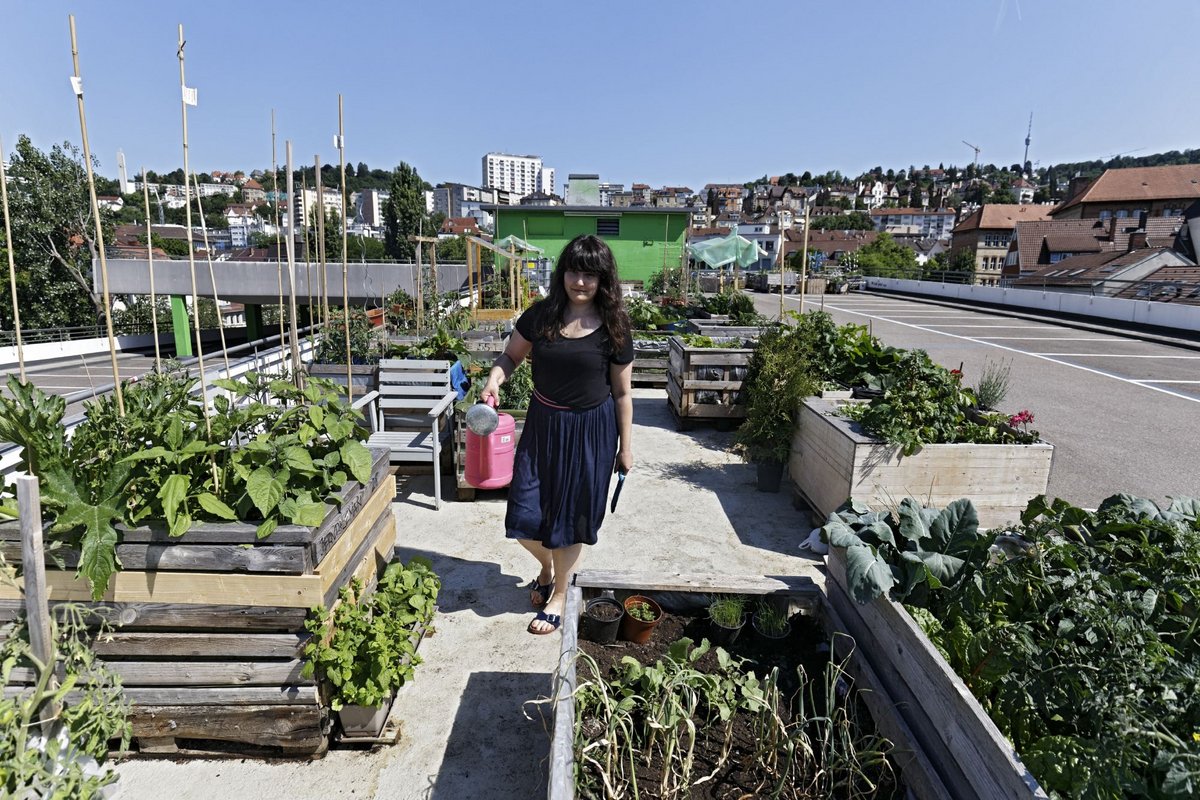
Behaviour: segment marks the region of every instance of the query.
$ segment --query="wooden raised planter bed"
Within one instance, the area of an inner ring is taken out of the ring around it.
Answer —
[[[633,363],[632,384],[638,386],[665,387],[667,380],[667,373],[669,366],[668,349],[668,339],[660,339],[662,347],[637,347],[638,338],[644,339],[652,335],[660,335],[660,331],[633,331],[632,336],[635,342],[635,358]]]
[[[139,752],[150,754],[201,755],[260,753],[295,756],[317,756],[327,750],[330,727],[329,709],[313,679],[301,678],[303,648],[308,638],[303,626],[312,606],[333,607],[341,588],[356,578],[371,588],[379,570],[391,559],[397,531],[391,504],[396,492],[386,450],[373,449],[372,475],[366,487],[352,481],[342,489],[343,504],[315,528],[283,524],[266,539],[258,540],[254,523],[199,523],[180,537],[170,537],[163,528],[142,527],[124,531],[116,552],[125,567],[114,576],[102,602],[93,602],[86,580],[76,580],[73,569],[46,568],[47,591],[52,606],[67,600],[81,603],[115,625],[112,634],[93,642],[93,650],[119,675],[132,708],[132,733]],[[0,586],[0,624],[21,614],[24,602],[19,587]],[[0,541],[9,560],[19,560],[19,522],[0,523]]]
[[[695,421],[735,421],[745,418],[747,409],[743,389],[745,375],[753,350],[748,348],[703,348],[686,346],[680,336],[669,339],[669,363],[667,385],[668,402],[675,418],[677,429],[685,430]]]
[[[379,388],[379,369],[377,365],[351,365],[355,399]],[[307,374],[312,377],[330,380],[342,386],[347,386],[347,369],[345,364],[315,363],[310,363],[306,369]]]
[[[1046,492],[1054,447],[1044,442],[1028,445],[986,444],[929,444],[911,456],[901,456],[898,448],[863,434],[856,423],[834,413],[837,402],[811,397],[801,403],[788,468],[800,498],[824,518],[851,497],[877,509],[892,507],[908,496],[919,498],[926,505],[940,507],[962,497],[970,498],[978,510],[981,527],[996,527],[1017,520],[1031,498]]]
[[[827,631],[849,632],[839,617],[839,610],[827,601],[821,589],[819,573],[813,577],[747,577],[718,574],[582,571],[574,576],[563,617],[561,650],[554,685],[554,723],[550,757],[548,797],[552,800],[574,800],[575,657],[578,651],[578,618],[587,600],[610,591],[617,595],[677,593],[707,597],[725,593],[759,597],[772,596],[784,599],[791,611],[801,610],[818,618]],[[847,659],[846,666],[875,722],[878,732],[894,743],[892,754],[904,781],[917,797],[941,800],[964,797],[950,792],[905,722],[869,660],[863,656],[863,645],[847,637],[833,637],[836,658]]]
[[[865,661],[895,705],[896,712],[952,797],[1005,800],[1048,797],[958,675],[954,673],[904,607],[883,596],[864,606],[853,601],[848,590],[844,549],[833,548],[827,558],[826,596],[836,615],[854,638]]]

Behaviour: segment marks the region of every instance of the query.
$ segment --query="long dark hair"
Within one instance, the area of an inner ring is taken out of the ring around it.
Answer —
[[[548,297],[542,301],[548,305],[546,312],[542,317],[539,335],[550,341],[558,339],[569,300],[565,287],[565,273],[569,270],[599,276],[599,284],[594,301],[613,349],[620,350],[625,344],[630,334],[629,321],[623,302],[615,260],[611,250],[603,240],[594,235],[584,234],[574,238],[565,246],[558,260],[552,278]]]

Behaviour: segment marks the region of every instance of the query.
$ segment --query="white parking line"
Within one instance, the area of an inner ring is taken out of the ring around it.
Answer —
[[[1047,326],[1041,325],[981,325],[961,323],[953,323],[929,322],[928,325],[938,327],[964,328],[979,329],[1008,329],[1047,330]]]
[[[1120,341],[1109,338],[1085,337],[1045,337],[1023,336],[1002,336],[980,335],[978,339],[995,340],[1045,341],[1059,341],[1063,342],[1072,341],[1085,341],[1108,342]]]
[[[1162,383],[1173,384],[1200,384],[1200,381],[1176,380],[1138,380],[1137,383],[1150,384]]]
[[[1088,357],[1111,358],[1136,358],[1159,359],[1196,360],[1200,360],[1200,356],[1170,355],[1130,354],[1079,353],[1029,353],[1038,356],[1047,355],[1065,357]]]
[[[1186,395],[1101,370],[1057,359],[1072,354],[1044,353],[1031,353],[1017,348],[999,344],[979,338],[961,335],[909,323],[892,321],[893,324],[961,340],[985,345],[1017,354],[1030,356],[1052,363],[1090,373],[1195,403],[1200,403],[1200,397]],[[826,303],[827,308],[882,321],[890,321],[881,317]],[[1200,359],[1200,356],[1180,356],[1174,358],[1193,359]],[[819,307],[819,302],[814,302],[806,299],[805,303]],[[798,296],[791,299],[799,303]],[[1101,354],[1084,354],[1095,356]]]

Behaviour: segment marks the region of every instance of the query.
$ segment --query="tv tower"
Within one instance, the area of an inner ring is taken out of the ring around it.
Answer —
[[[1031,112],[1026,136],[1024,142],[1025,146],[1024,157],[1022,163],[1022,170],[1024,171],[1026,163],[1028,165],[1028,153],[1031,140],[1031,135],[1033,112]]]

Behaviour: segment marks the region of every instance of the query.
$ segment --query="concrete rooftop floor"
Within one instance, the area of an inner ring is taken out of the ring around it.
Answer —
[[[525,704],[549,694],[560,647],[559,635],[533,636],[525,631],[532,614],[526,592],[519,588],[537,573],[536,564],[519,545],[504,538],[504,493],[483,493],[476,502],[445,502],[437,513],[431,506],[432,477],[402,479],[396,504],[399,558],[428,555],[443,582],[435,635],[423,642],[415,680],[399,694],[396,711],[404,721],[399,744],[374,750],[333,750],[317,761],[193,760],[131,760],[120,764],[117,797],[123,800],[159,800],[166,786],[174,800],[209,798],[375,798],[393,800],[458,800],[465,797],[524,800],[545,795],[550,737],[548,707]],[[807,515],[793,508],[787,479],[779,495],[756,492],[754,468],[728,451],[734,435],[702,427],[687,433],[675,432],[663,389],[634,389],[634,464],[616,512],[606,519],[596,546],[586,549],[582,568],[654,570],[691,573],[716,571],[739,575],[808,575],[819,581],[815,560],[796,548],[812,529]],[[443,481],[444,498],[454,498],[453,479]]]

